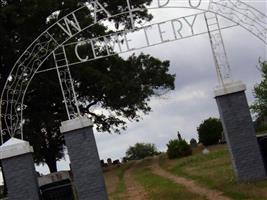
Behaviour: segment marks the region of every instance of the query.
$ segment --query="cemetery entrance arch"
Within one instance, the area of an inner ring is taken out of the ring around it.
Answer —
[[[117,53],[121,53],[143,48],[190,37],[201,34],[209,33],[215,59],[220,84],[224,84],[225,79],[230,77],[230,70],[221,36],[221,30],[227,28],[234,26],[239,25],[246,29],[266,44],[267,20],[267,16],[256,9],[239,0],[188,0],[184,1],[168,0],[158,0],[147,10],[159,9],[186,8],[199,10],[203,12],[197,14],[183,17],[147,26],[142,26],[134,22],[134,15],[138,12],[143,12],[142,8],[136,8],[132,6],[130,0],[125,0],[127,6],[126,10],[116,13],[109,11],[107,5],[101,3],[97,0],[93,0],[67,15],[59,20],[42,33],[25,51],[16,62],[6,82],[1,95],[1,118],[0,122],[1,134],[1,143],[3,143],[3,135],[8,135],[11,137],[19,137],[23,139],[23,110],[25,109],[24,100],[27,89],[35,74],[51,70],[56,69],[61,80],[61,86],[63,94],[69,93],[76,102],[74,87],[69,69],[69,66],[105,57],[113,55],[108,49],[115,48]],[[69,40],[95,24],[123,15],[127,15],[131,23],[131,28],[127,30],[122,30],[113,34],[74,43],[68,43]],[[137,48],[131,48],[127,39],[127,35],[138,31],[142,31],[146,40],[145,45]],[[93,53],[93,57],[89,57],[81,58],[79,54],[79,46],[86,43],[91,46]],[[149,42],[148,29],[152,26],[156,26],[160,37],[160,41],[153,43]],[[77,60],[76,62],[69,62],[64,47],[68,45],[73,45]],[[56,68],[42,70],[41,67],[45,60],[53,54],[55,61]],[[66,109],[70,119],[80,114],[78,107],[70,109],[67,101],[73,101],[63,95],[65,99]],[[161,27],[162,24],[168,24],[173,32],[172,38],[165,39],[163,35],[164,31]],[[206,25],[206,29],[199,32],[194,31],[194,26],[198,23],[200,18],[205,19]],[[107,48],[106,55],[97,55],[94,50],[96,43]],[[218,19],[218,15],[233,22],[233,24],[221,28]],[[94,19],[94,23],[82,24],[79,22],[81,17],[85,17],[89,15]],[[119,36],[124,38],[126,47],[122,47],[118,41]],[[64,58],[63,63],[59,64],[57,55],[62,54]],[[184,35],[183,31],[186,27],[190,30],[189,35]],[[63,80],[62,75],[68,78]],[[56,34],[60,30],[60,36]]]
[[[198,13],[145,26],[135,22],[135,15],[139,12],[144,12],[145,8],[133,7],[130,0],[124,0],[125,9],[119,7],[117,14],[110,11],[107,5],[98,0],[92,0],[81,7],[60,19],[41,34],[25,51],[15,63],[5,84],[1,97],[0,115],[1,145],[7,137],[12,138],[1,147],[1,158],[4,170],[10,169],[17,166],[16,163],[21,159],[25,162],[22,171],[19,167],[14,170],[9,170],[7,174],[7,183],[11,196],[19,193],[19,188],[14,183],[21,183],[20,186],[25,186],[25,192],[32,189],[37,198],[38,194],[37,183],[34,188],[30,184],[25,185],[23,175],[29,178],[28,183],[36,182],[32,158],[30,157],[31,149],[28,143],[23,140],[23,112],[26,108],[24,101],[27,90],[34,76],[39,73],[44,73],[51,70],[56,70],[62,92],[69,121],[62,122],[60,129],[64,136],[69,152],[76,187],[81,200],[86,199],[94,193],[96,199],[107,199],[101,167],[97,165],[99,158],[92,129],[93,123],[86,118],[81,116],[75,91],[74,83],[70,71],[70,66],[114,55],[191,37],[208,33],[210,41],[220,87],[216,92],[216,98],[228,143],[233,160],[233,165],[239,180],[245,181],[266,178],[266,173],[257,143],[244,91],[244,84],[233,82],[231,78],[231,72],[224,46],[221,30],[239,25],[254,35],[265,44],[267,44],[266,36],[267,32],[267,16],[256,9],[239,0],[187,0],[183,1],[171,0],[156,0],[147,10],[185,8],[198,10]],[[129,28],[115,31],[108,35],[70,42],[82,32],[98,24],[110,23],[117,17],[123,17],[129,21]],[[141,33],[145,41],[134,48],[129,38],[130,34]],[[43,63],[52,55],[55,62],[55,67],[43,69]],[[66,48],[72,47],[76,60],[69,60]],[[90,52],[87,56],[80,54],[80,47],[86,45]],[[149,37],[151,29],[156,30],[158,41],[153,40]],[[103,48],[105,53],[98,54],[97,48]],[[225,19],[232,23],[222,24],[220,19]],[[90,21],[81,23],[81,19],[87,19],[89,15]],[[27,169],[32,176],[26,176],[24,169]],[[28,193],[20,199],[29,199]],[[15,177],[13,173],[18,173]],[[202,27],[202,29],[195,28]]]

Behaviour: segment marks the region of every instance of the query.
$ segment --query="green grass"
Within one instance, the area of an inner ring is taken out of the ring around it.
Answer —
[[[135,177],[138,182],[143,186],[148,195],[147,199],[154,200],[178,200],[176,199],[183,200],[202,200],[206,199],[196,194],[189,192],[186,188],[158,175],[153,174],[149,165],[151,162],[151,160],[143,160],[137,167],[136,165],[135,173]]]
[[[224,146],[220,145],[213,149],[209,155],[203,155],[199,153],[192,156],[172,161],[169,161],[165,156],[161,156],[160,161],[161,167],[171,172],[172,174],[192,179],[201,184],[209,188],[218,190],[223,192],[225,196],[227,196],[235,200],[242,200],[246,199],[257,200],[267,200],[267,181],[265,181],[254,183],[240,183],[236,182],[235,176],[233,171],[232,166],[227,148],[224,144]]]

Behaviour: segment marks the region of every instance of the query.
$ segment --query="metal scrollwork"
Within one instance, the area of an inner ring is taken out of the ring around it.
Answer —
[[[239,0],[211,0],[209,8],[209,11],[219,14],[228,18],[236,22],[249,31],[261,40],[266,44],[267,44],[267,16],[256,9],[243,2]]]

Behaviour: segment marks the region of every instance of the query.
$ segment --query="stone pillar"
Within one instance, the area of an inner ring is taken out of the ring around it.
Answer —
[[[28,142],[14,138],[12,138],[9,140],[0,147],[0,158],[2,162],[3,171],[5,175],[6,185],[7,183],[8,197],[9,200],[40,200],[39,192],[39,188],[37,180],[37,175],[36,173],[32,156],[33,149]]]
[[[227,143],[229,147],[230,152],[232,161],[237,178],[238,181],[253,181],[260,180],[266,178],[266,173],[262,157],[256,137],[255,131],[250,113],[245,93],[246,87],[242,82],[234,82],[225,85],[224,87],[218,88],[215,91],[215,96],[219,111]]]
[[[93,131],[93,124],[88,118],[84,117],[80,117],[75,119],[62,122],[62,126],[60,128],[61,132],[64,133],[65,142],[67,146],[70,159],[74,182],[78,195],[78,200],[107,200],[108,198],[107,194],[101,166],[98,152]]]

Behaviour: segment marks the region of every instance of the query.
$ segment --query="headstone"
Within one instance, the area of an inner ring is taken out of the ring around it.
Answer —
[[[114,160],[112,164],[115,165],[120,165],[120,161],[117,159],[118,160]]]
[[[100,160],[100,164],[102,168],[106,165],[105,164],[104,160]]]
[[[264,179],[266,178],[266,174],[261,153],[257,142],[256,135],[252,120],[249,109],[245,93],[246,86],[241,82],[235,82],[224,85],[226,86],[219,88],[215,89],[215,96],[219,110],[226,140],[229,147],[230,152],[235,172],[239,181],[252,181]]]
[[[101,166],[97,148],[93,131],[93,124],[88,118],[84,117],[80,117],[75,119],[62,122],[62,126],[60,128],[61,132],[64,133],[64,136],[70,159],[71,163],[74,182],[75,187],[77,191],[79,200],[107,200],[108,198],[107,194]]]
[[[110,167],[112,164],[112,159],[110,158],[107,159],[107,163]]]
[[[125,157],[122,158],[122,163],[127,163],[128,161],[129,160]]]
[[[202,152],[204,155],[208,155],[210,152],[206,147]]]
[[[5,176],[5,180],[7,185],[8,195],[8,200],[39,200],[40,198],[39,188],[37,180],[37,173],[36,173],[32,156],[33,149],[28,142],[14,138],[12,138],[2,145],[0,149],[0,158],[2,162],[2,165]]]
[[[197,146],[197,142],[193,137],[190,141],[190,145],[192,148],[196,148],[198,145]]]

